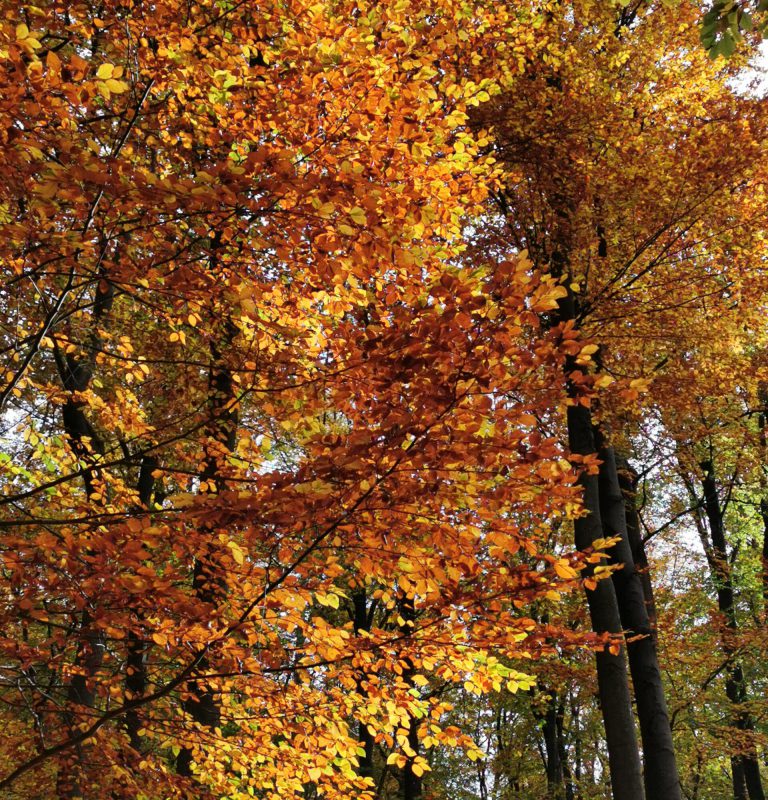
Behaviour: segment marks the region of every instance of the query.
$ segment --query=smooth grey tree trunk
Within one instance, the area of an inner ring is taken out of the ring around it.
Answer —
[[[603,529],[605,537],[620,536],[619,542],[609,551],[613,562],[623,566],[612,575],[622,625],[627,635],[627,652],[642,740],[645,790],[648,800],[682,800],[681,789],[675,755],[670,722],[658,660],[655,640],[648,612],[641,576],[636,567],[628,535],[625,500],[620,484],[615,453],[611,446],[603,446],[600,451],[601,463],[599,475],[600,504]]]
[[[716,587],[718,607],[724,618],[726,631],[722,641],[723,652],[731,661],[726,677],[726,694],[732,706],[732,721],[737,730],[748,732],[754,730],[754,722],[750,713],[744,706],[747,700],[747,689],[742,667],[736,657],[735,648],[731,638],[738,630],[734,589],[730,565],[727,556],[724,516],[718,496],[713,461],[704,461],[701,465],[704,475],[702,486],[704,494],[704,505],[709,527],[712,549],[709,561]],[[731,759],[734,800],[765,800],[756,751],[753,745],[747,752],[735,755]]]
[[[211,361],[209,372],[209,421],[206,431],[212,440],[222,444],[228,452],[234,452],[237,440],[238,412],[230,404],[236,393],[232,373],[225,360],[225,355],[237,332],[237,327],[227,319],[221,349],[215,343],[210,343]],[[198,554],[193,568],[193,589],[196,596],[203,604],[214,607],[223,601],[222,569],[214,552],[210,551]],[[194,721],[210,729],[220,727],[221,715],[218,699],[210,686],[203,681],[194,677],[187,684],[189,699],[184,702],[184,709]],[[212,455],[207,458],[205,468],[201,475],[201,482],[213,481],[220,492],[226,485],[220,474],[218,458]],[[182,747],[176,761],[177,774],[187,777],[193,777],[192,765],[193,755],[190,748]],[[209,667],[208,659],[204,658],[199,661],[197,673],[204,673]]]
[[[359,587],[352,596],[354,619],[353,618],[354,631],[356,635],[370,631],[372,623],[372,614],[364,587]],[[374,753],[374,737],[369,733],[366,723],[358,722],[358,738],[364,751],[359,760],[359,773],[361,777],[368,778],[372,781],[374,777],[373,773],[374,769],[373,761]],[[357,681],[357,691],[365,697],[367,693],[364,684],[365,675],[361,674]]]
[[[595,654],[600,702],[604,722],[613,800],[642,800],[645,796],[640,758],[631,701],[625,656],[625,647],[615,654],[606,649]],[[574,521],[576,547],[580,550],[588,549],[595,540],[604,536],[600,507],[599,477],[584,471],[579,479],[583,490],[583,504],[588,513]],[[622,627],[614,585],[611,580],[599,580],[595,589],[586,591],[593,630],[597,633],[622,634]],[[574,454],[593,455],[597,452],[590,409],[582,405],[570,405],[567,414],[569,445]]]

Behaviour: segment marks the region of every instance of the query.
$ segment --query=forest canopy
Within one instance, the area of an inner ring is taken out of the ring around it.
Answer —
[[[43,1],[36,5],[4,1],[0,21],[0,720],[0,798],[65,800],[292,800],[764,800],[768,769],[768,327],[767,101],[744,75],[766,21],[764,4],[662,0],[453,0]]]

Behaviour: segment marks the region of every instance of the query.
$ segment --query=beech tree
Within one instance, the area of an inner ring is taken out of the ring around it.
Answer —
[[[731,85],[747,53],[712,60],[700,43],[702,12],[695,3],[399,2],[139,3],[4,3],[0,32],[0,226],[1,300],[0,655],[1,793],[20,798],[484,798],[678,798],[722,791],[710,773],[727,763],[734,799],[761,797],[764,710],[758,702],[757,625],[747,624],[746,574],[734,556],[737,539],[765,522],[765,107]],[[712,593],[692,592],[696,607],[720,614],[708,639],[699,619],[681,616],[716,675],[695,672],[703,700],[684,695],[673,611],[682,601],[676,586],[661,584],[657,614],[644,546],[699,524],[708,526]],[[739,737],[710,755],[696,737],[712,702]],[[742,525],[731,521],[730,495],[753,509]],[[764,582],[765,565],[753,554],[749,574]],[[684,707],[693,720],[682,733],[675,726]],[[712,412],[701,417],[700,397],[713,397]],[[591,626],[579,602],[585,589]]]
[[[2,407],[8,460],[3,485],[3,715],[10,728],[0,786],[23,795],[36,787],[60,797],[360,795],[372,791],[371,739],[409,797],[419,796],[429,748],[446,745],[480,755],[467,733],[441,724],[449,705],[427,688],[433,679],[483,692],[531,685],[532,677],[507,665],[590,637],[543,627],[523,612],[536,599],[572,589],[589,554],[549,554],[538,545],[549,525],[578,507],[576,475],[559,442],[538,428],[539,413],[559,404],[559,346],[542,327],[541,314],[556,307],[560,289],[521,255],[492,265],[460,266],[461,219],[481,209],[490,164],[467,158],[474,137],[462,129],[469,107],[488,98],[490,64],[477,58],[530,40],[529,16],[491,6],[379,6],[162,4],[153,8],[83,3],[5,11],[3,29],[4,182],[2,187],[4,294]],[[381,612],[364,622],[335,611],[363,596]]]
[[[574,349],[562,364],[570,396],[566,436],[577,459],[600,459],[600,469],[583,471],[585,516],[573,524],[579,548],[601,536],[618,535],[612,591],[603,582],[587,593],[593,628],[598,632],[626,630],[642,637],[630,641],[628,652],[643,745],[645,794],[650,797],[680,797],[673,740],[649,615],[650,591],[634,564],[646,557],[630,540],[632,510],[624,501],[614,442],[626,448],[633,434],[633,404],[658,369],[676,373],[676,360],[686,358],[680,349],[679,316],[707,305],[728,316],[733,292],[762,291],[762,277],[732,258],[734,243],[758,261],[763,259],[762,210],[752,205],[764,182],[757,155],[765,124],[763,105],[737,95],[729,80],[739,65],[710,62],[698,44],[698,9],[682,4],[633,7],[629,13],[607,6],[600,12],[575,2],[549,20],[559,25],[558,48],[547,61],[530,64],[528,91],[518,92],[516,83],[478,111],[478,124],[495,129],[495,150],[507,168],[495,196],[498,223],[488,229],[487,247],[525,248],[537,268],[548,269],[564,287],[557,314],[548,316],[555,336],[579,329],[594,343]],[[643,796],[627,679],[620,655],[608,666],[599,654],[597,668],[615,798]],[[609,387],[598,407],[580,397],[584,384]],[[722,138],[740,142],[741,155],[721,152]],[[678,398],[656,394],[652,401],[675,408]],[[686,60],[686,81],[679,80],[679,60]]]

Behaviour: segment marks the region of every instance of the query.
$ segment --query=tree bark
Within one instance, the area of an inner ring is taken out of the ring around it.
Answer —
[[[628,637],[627,651],[642,739],[644,768],[644,784],[647,798],[663,798],[667,800],[681,800],[682,796],[669,718],[653,632],[647,611],[646,596],[640,574],[636,568],[627,530],[625,498],[620,485],[615,453],[611,446],[603,446],[600,451],[601,461],[599,480],[601,518],[605,537],[620,536],[619,542],[609,551],[613,562],[623,566],[612,575],[622,625]]]
[[[732,721],[737,730],[748,733],[754,730],[754,723],[750,713],[744,706],[747,700],[747,691],[742,668],[736,656],[736,650],[733,638],[738,630],[733,582],[727,552],[723,511],[718,496],[713,461],[704,461],[701,465],[704,475],[702,486],[704,494],[704,506],[709,528],[712,548],[709,560],[716,587],[718,607],[724,619],[725,626],[722,639],[723,650],[730,663],[726,677],[726,695],[732,706]],[[734,800],[765,800],[755,746],[751,745],[745,752],[737,753],[731,757]]]
[[[365,723],[358,722],[358,736],[364,752],[360,758],[359,773],[361,777],[368,778],[373,782],[374,778],[373,768],[374,738],[370,733]],[[355,635],[359,635],[362,632],[369,632],[372,624],[370,611],[367,602],[367,598],[364,588],[359,588],[352,596],[354,615],[353,623]],[[358,691],[363,697],[367,694],[363,682],[365,676],[361,675],[357,682]]]
[[[207,429],[208,436],[213,445],[206,458],[206,465],[201,476],[201,483],[214,483],[218,492],[227,485],[220,473],[220,448],[227,452],[235,450],[238,421],[238,412],[232,404],[235,394],[235,386],[231,371],[227,365],[224,356],[238,329],[228,320],[225,324],[224,349],[211,344],[211,364],[209,372],[209,399],[210,419]],[[193,589],[197,598],[204,607],[214,607],[222,600],[221,569],[212,546],[196,558],[193,571]],[[193,678],[187,685],[188,698],[182,706],[194,721],[209,729],[219,727],[221,719],[220,709],[213,690],[199,679]],[[176,763],[177,773],[185,777],[191,777],[193,756],[191,748],[185,747],[180,750]],[[202,658],[195,673],[204,673],[209,667],[208,658]]]
[[[562,715],[558,718],[560,706],[559,699],[554,692],[550,692],[547,698],[546,705],[543,715],[541,715],[543,740],[546,759],[545,763],[547,782],[547,800],[565,800],[564,750],[562,736]]]
[[[409,746],[416,755],[408,757],[401,775],[402,800],[421,800],[423,791],[422,779],[413,770],[414,761],[419,752],[419,740],[418,733],[421,722],[413,716],[409,722],[408,733],[407,737]],[[405,638],[411,635],[416,617],[414,596],[401,591],[398,606],[404,624],[399,627]],[[411,682],[413,671],[410,659],[406,659],[409,665],[403,672],[403,679],[407,682]]]
[[[88,500],[101,505],[99,490],[106,491],[106,487],[102,486],[97,456],[104,453],[104,443],[86,415],[83,402],[75,397],[76,393],[86,392],[91,382],[95,355],[101,345],[99,326],[112,307],[113,289],[102,268],[98,274],[102,279],[97,283],[92,314],[88,330],[87,343],[92,356],[79,361],[74,355],[63,354],[56,343],[54,347],[54,357],[62,386],[70,394],[62,408],[62,425],[70,448],[81,464],[80,473]],[[79,710],[95,706],[96,698],[91,679],[103,663],[105,644],[103,634],[92,626],[92,614],[87,606],[80,614],[79,639],[75,662],[78,672],[72,678],[67,688],[64,722],[71,731],[75,730]],[[84,747],[77,747],[74,757],[62,763],[57,776],[57,797],[61,800],[84,797],[85,766]]]
[[[627,535],[636,570],[640,576],[651,633],[655,642],[657,638],[657,616],[654,596],[646,550],[642,535],[637,505],[637,475],[625,459],[617,457],[617,464],[619,484],[624,497],[625,513]]]
[[[595,654],[599,694],[605,730],[613,800],[642,800],[644,796],[642,772],[631,702],[625,657],[623,646],[616,655],[605,649]],[[576,548],[580,550],[588,549],[596,539],[602,538],[604,534],[600,510],[600,496],[598,476],[585,472],[580,475],[580,483],[583,489],[583,504],[587,514],[574,520]],[[586,591],[593,630],[597,633],[621,634],[622,628],[614,585],[611,580],[599,580],[595,589]],[[590,410],[581,404],[569,406],[567,414],[569,445],[572,452],[581,455],[593,455],[597,452]]]
[[[765,476],[768,465],[768,385],[761,383],[758,392],[761,411],[758,417],[760,450],[762,461],[760,468],[760,487],[761,491],[760,510],[763,528],[761,575],[763,610],[764,617],[768,620],[768,481]]]
[[[127,638],[126,676],[125,681],[126,699],[133,699],[144,695],[147,685],[146,657],[149,644],[133,631],[130,631]],[[145,455],[141,463],[137,484],[139,507],[135,510],[151,509],[152,505],[155,480],[153,474],[158,465],[157,458]],[[142,725],[140,712],[136,709],[132,709],[125,714],[125,727],[131,747],[139,754],[143,749],[143,741],[139,734]]]

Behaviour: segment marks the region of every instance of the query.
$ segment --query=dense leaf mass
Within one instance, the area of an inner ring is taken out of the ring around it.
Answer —
[[[750,52],[698,40],[727,24],[692,2],[398,1],[54,2],[0,2],[0,529],[0,796],[11,798],[328,798],[625,800],[760,799],[765,736],[764,665],[768,551],[766,297],[766,105],[734,81]],[[638,765],[635,788],[621,782],[611,710],[624,708],[623,735]],[[639,657],[649,659],[662,734],[649,721]],[[629,663],[644,757],[643,788],[625,663]],[[668,736],[664,799],[655,792],[660,735]]]

